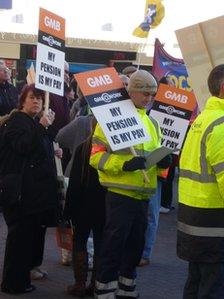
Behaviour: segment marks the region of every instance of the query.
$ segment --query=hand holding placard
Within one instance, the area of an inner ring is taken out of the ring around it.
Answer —
[[[124,171],[132,171],[146,169],[146,159],[144,157],[138,156],[137,157],[133,157],[131,160],[127,161],[124,162],[122,169]]]
[[[144,181],[147,183],[149,183],[149,179],[145,170],[141,170],[142,173],[144,177]],[[138,156],[133,146],[129,148],[131,149],[130,150],[131,152],[134,156],[135,157],[137,157]]]

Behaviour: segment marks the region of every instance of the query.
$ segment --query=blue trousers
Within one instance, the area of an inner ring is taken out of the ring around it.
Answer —
[[[161,199],[161,183],[162,182],[158,181],[157,189],[155,194],[154,196],[150,198],[149,202],[148,215],[148,224],[145,236],[145,244],[143,253],[142,257],[148,259],[151,257],[152,249],[156,239],[157,230],[158,228],[159,218]]]

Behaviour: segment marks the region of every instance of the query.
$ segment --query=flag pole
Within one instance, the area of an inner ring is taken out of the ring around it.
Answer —
[[[134,36],[145,39],[144,43],[140,45],[139,50],[139,55],[137,59],[137,67],[139,70],[139,68],[141,61],[141,55],[148,42],[149,32],[152,28],[153,29],[158,26],[161,22],[165,15],[165,8],[163,4],[162,5],[162,0],[146,0],[145,5],[144,19],[138,27],[134,29],[132,33]]]
[[[47,115],[49,108],[49,92],[47,91],[45,91],[45,104],[44,111]]]
[[[143,43],[139,46],[139,50],[140,48],[138,55],[139,53],[138,58],[137,65],[137,69],[139,70],[141,62],[141,55],[146,48],[148,44],[149,37],[149,33],[147,36],[147,37],[144,38],[144,43]]]

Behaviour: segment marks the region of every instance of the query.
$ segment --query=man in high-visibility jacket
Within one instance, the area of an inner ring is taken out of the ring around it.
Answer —
[[[138,294],[135,290],[135,281],[136,273],[135,269],[139,262],[143,251],[147,224],[148,198],[155,192],[157,184],[157,165],[147,169],[147,155],[160,146],[160,139],[161,135],[159,127],[154,125],[147,115],[145,107],[150,101],[152,97],[157,92],[157,83],[155,79],[149,72],[142,70],[137,70],[130,78],[128,89],[130,97],[137,109],[138,113],[144,124],[146,129],[151,137],[151,139],[143,144],[136,145],[134,147],[139,156],[134,158],[129,149],[125,149],[112,152],[105,136],[100,126],[97,125],[93,138],[92,152],[90,160],[90,164],[98,170],[100,183],[107,188],[106,205],[106,221],[105,232],[103,238],[98,272],[96,282],[96,298],[101,299],[114,299],[116,290],[116,298],[137,298]],[[146,182],[140,170],[145,169],[150,182]]]
[[[181,156],[180,163],[179,194],[178,237],[177,242],[177,253],[179,257],[189,262],[189,269],[187,281],[185,285],[183,298],[186,299],[213,299],[224,299],[224,64],[214,68],[209,75],[208,80],[208,84],[209,90],[212,96],[208,99],[204,110],[196,119],[191,126],[186,139]]]

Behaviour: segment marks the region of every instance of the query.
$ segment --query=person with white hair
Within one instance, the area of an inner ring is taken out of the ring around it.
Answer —
[[[150,152],[162,146],[160,142],[161,135],[159,127],[156,128],[146,113],[145,107],[150,103],[157,91],[157,82],[151,73],[144,70],[138,70],[131,75],[128,87],[129,96],[136,108],[139,116],[144,124],[146,130],[151,137],[149,141],[134,146],[135,151],[140,155],[135,157],[131,152],[126,149],[113,152],[100,126],[97,125],[93,136],[92,149],[90,164],[97,169],[101,185],[107,188],[106,201],[106,222],[99,261],[99,267],[96,280],[95,298],[104,299],[138,298],[138,293],[135,289],[136,285],[136,268],[141,258],[145,241],[145,233],[147,226],[148,198],[155,193],[157,185],[157,168],[165,166],[157,164],[151,167],[147,167],[147,157]],[[147,182],[140,171],[144,169],[150,179]]]
[[[8,71],[9,71],[3,60],[0,60],[0,116],[3,116],[10,113],[13,109],[17,107],[18,101],[18,92],[16,88],[9,82],[9,75]]]

